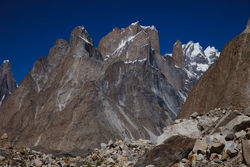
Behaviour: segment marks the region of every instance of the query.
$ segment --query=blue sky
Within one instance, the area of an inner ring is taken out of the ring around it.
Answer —
[[[213,45],[221,51],[224,45],[238,34],[244,29],[250,14],[250,0],[212,0],[208,1],[198,0],[174,0],[170,1],[166,0],[128,0],[124,1],[114,0],[91,0],[87,1],[81,0],[70,0],[66,1],[60,0],[14,0],[0,0],[0,62],[8,58],[11,63],[15,79],[19,83],[31,69],[34,63],[39,57],[48,55],[48,52],[58,38],[62,38],[69,40],[70,33],[77,25],[84,25],[94,41],[95,46],[97,47],[100,39],[108,33],[115,27],[121,28],[130,25],[132,22],[139,21],[141,25],[153,25],[157,28],[159,35],[161,54],[167,53],[171,52],[173,43],[178,40],[185,44],[190,40],[200,43],[205,49],[208,45]]]

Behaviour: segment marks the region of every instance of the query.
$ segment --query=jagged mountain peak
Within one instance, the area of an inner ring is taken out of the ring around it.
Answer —
[[[2,69],[4,69],[6,71],[7,70],[11,70],[11,68],[10,61],[8,60],[3,60],[3,61],[1,65]]]
[[[13,91],[17,88],[17,84],[15,80],[14,79],[11,67],[10,62],[9,60],[4,60],[2,63],[1,67],[0,65],[0,107],[1,105]]]
[[[213,46],[208,46],[205,50],[209,49],[210,50],[218,50],[214,48],[216,47]]]
[[[219,49],[217,49],[213,46],[208,46],[204,51],[205,55],[209,61],[209,63],[208,61],[209,65],[213,64],[216,58],[217,59],[219,57],[220,53],[218,50]]]
[[[177,40],[174,44],[174,46],[179,45],[181,45],[181,41],[179,40]]]
[[[140,25],[139,21],[137,21],[132,23],[130,24],[132,25]]]
[[[207,47],[204,51],[205,55],[207,55],[211,53],[218,52],[218,50],[213,46],[207,46]]]
[[[189,92],[203,73],[208,69],[210,65],[216,61],[219,55],[219,52],[213,47],[208,47],[205,52],[199,42],[196,42],[190,41],[186,44],[182,44],[180,40],[178,40],[174,43],[173,47],[172,54],[165,54],[163,57],[166,61],[172,68],[169,72],[165,73],[168,77],[169,78],[175,77],[175,80],[170,80],[171,84],[178,89],[179,89],[179,94],[183,99],[185,101],[187,96]],[[172,75],[172,74],[176,69],[180,75],[180,70],[181,71],[181,75],[170,76]]]
[[[71,33],[70,41],[70,45],[71,47],[74,46],[77,40],[82,40],[86,43],[91,44],[89,45],[93,45],[93,41],[89,34],[85,28],[84,26],[79,26],[75,27],[73,31]]]
[[[179,67],[184,68],[184,58],[183,54],[182,45],[180,41],[178,39],[174,44],[172,54],[172,56],[176,65]]]
[[[185,72],[185,68],[176,67],[172,57],[160,56],[159,40],[158,33],[153,26],[142,26],[137,22],[123,29],[114,28],[114,30],[101,39],[97,50],[94,46],[90,36],[84,27],[78,26],[71,32],[70,43],[62,39],[58,39],[50,50],[48,58],[42,57],[35,63],[32,70],[28,73],[18,89],[15,91],[15,95],[11,96],[1,107],[1,111],[5,116],[5,118],[0,117],[0,133],[6,130],[7,126],[10,135],[10,139],[18,145],[38,146],[50,150],[59,150],[79,154],[82,150],[84,154],[90,149],[95,148],[101,142],[106,142],[111,139],[117,138],[122,139],[126,137],[135,139],[142,138],[153,139],[162,132],[163,127],[170,124],[176,117],[193,85],[188,83],[192,79],[188,78]],[[181,42],[179,41],[175,45],[183,55]],[[103,61],[102,56],[109,57],[106,61]],[[183,61],[184,56],[180,55]],[[16,133],[22,130],[22,133]]]
[[[154,25],[149,26],[145,26],[141,25],[139,21],[135,21],[137,22],[131,23],[132,26],[137,26],[145,30],[146,29],[150,29],[154,31],[157,31],[158,33],[158,31],[155,27]]]
[[[55,46],[62,48],[63,47],[66,45],[68,45],[68,42],[65,40],[61,38],[60,38],[58,39],[57,39],[54,45]]]
[[[245,33],[250,33],[250,19],[249,17],[248,22],[244,31],[242,32]]]
[[[161,133],[163,127],[170,124],[176,116],[181,106],[184,102],[173,85],[170,76],[182,73],[179,69],[172,69],[167,62],[159,54],[159,47],[158,32],[149,28],[143,29],[141,26],[131,25],[123,30],[116,29],[103,38],[98,48],[103,54],[116,52],[112,55],[112,61],[103,61],[101,55],[97,49],[89,43],[91,38],[85,29],[81,27],[76,27],[71,33],[70,44],[61,39],[57,40],[55,44],[51,49],[48,58],[42,57],[35,63],[32,70],[28,73],[18,89],[15,91],[15,95],[10,97],[1,107],[1,111],[5,118],[0,117],[0,133],[7,130],[12,142],[16,139],[15,144],[19,145],[40,146],[50,150],[59,150],[79,154],[82,150],[86,154],[88,150],[96,147],[101,142],[106,142],[111,139],[128,137],[129,138],[153,138]],[[17,134],[18,130],[23,130],[21,134]],[[89,41],[89,42],[84,41],[81,37]],[[25,121],[19,121],[24,117]],[[129,38],[129,41],[124,41]]]
[[[182,45],[182,47],[185,54],[186,52],[186,55],[190,57],[194,57],[200,54],[203,54],[203,49],[199,42],[194,43],[193,41],[190,41],[186,44]]]
[[[187,70],[190,77],[194,77],[198,79],[209,67],[212,64],[216,61],[219,56],[220,52],[213,46],[208,46],[204,51],[203,48],[198,41],[196,42],[190,41],[186,44],[182,44],[182,50],[184,58],[184,65],[186,72]],[[177,41],[174,45],[175,48],[178,43]]]
[[[4,60],[2,64],[9,64],[10,63],[9,60]]]
[[[209,46],[204,50],[202,46],[201,46],[199,42],[196,42],[190,41],[186,44],[184,44],[182,45],[183,51],[184,52],[186,56],[191,57],[195,57],[200,56],[207,57],[208,60],[210,56],[211,55],[215,54],[216,57],[218,57],[220,53],[214,46]],[[214,62],[210,61],[209,60],[209,64],[211,64]]]
[[[112,32],[111,32],[101,39],[99,45],[98,44],[98,49],[102,54],[105,58],[106,61],[109,58],[117,58],[117,57],[124,61],[131,61],[140,60],[146,58],[139,56],[139,55],[145,47],[150,41],[152,49],[158,54],[160,54],[159,39],[157,30],[152,26],[142,26],[138,23],[140,22],[135,22],[128,26],[128,27],[120,29],[116,28],[114,28]]]
[[[9,75],[6,77],[11,77],[9,76],[10,72],[12,76],[12,71],[10,61],[8,60],[3,60],[1,67],[0,65],[1,70],[1,74],[0,77],[5,77],[5,75]]]
[[[100,60],[103,60],[102,56],[97,50],[94,46],[93,41],[89,34],[85,28],[84,26],[78,26],[74,28],[74,29],[71,33],[70,40],[69,49],[70,55],[76,58],[78,58],[89,57],[87,58],[93,57]]]
[[[65,54],[69,51],[68,48],[69,50],[69,45],[67,41],[63,39],[57,39],[53,47],[50,49],[48,57],[48,61],[49,65],[53,68],[54,67],[64,58]],[[52,70],[51,68],[48,70]]]
[[[217,60],[220,54],[220,52],[213,46],[208,46],[204,51],[203,48],[199,42],[195,42],[191,41],[185,44],[182,44],[180,40],[177,40],[174,44],[172,54],[166,54],[173,58],[174,64],[178,67],[184,69],[189,77],[198,79],[209,67],[212,64]]]
[[[191,40],[187,43],[182,45],[185,46],[194,46],[194,45],[198,47],[200,47],[200,43],[199,42],[195,42],[192,40]],[[177,39],[177,41],[178,41],[178,40]]]

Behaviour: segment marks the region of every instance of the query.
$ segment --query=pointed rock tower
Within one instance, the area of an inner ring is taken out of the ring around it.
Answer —
[[[17,84],[15,80],[14,79],[11,67],[9,60],[4,60],[1,66],[0,67],[0,107],[1,105],[13,91],[17,88]]]
[[[176,65],[183,69],[184,67],[184,57],[182,49],[182,45],[180,41],[178,40],[177,40],[174,45],[173,48],[172,54],[174,61]]]

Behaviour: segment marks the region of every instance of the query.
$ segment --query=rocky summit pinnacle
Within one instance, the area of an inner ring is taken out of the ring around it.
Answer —
[[[1,105],[13,91],[17,88],[17,84],[13,77],[13,75],[9,60],[4,60],[1,66],[0,67],[0,107]]]
[[[158,32],[154,26],[141,26],[137,21],[124,29],[115,28],[111,32],[101,39],[97,50],[94,46],[91,37],[83,26],[76,27],[71,33],[70,42],[60,39],[56,40],[55,44],[50,50],[48,58],[42,57],[35,62],[33,68],[26,76],[14,93],[5,102],[0,109],[4,117],[0,117],[0,134],[7,132],[13,145],[30,147],[53,153],[66,153],[86,155],[90,151],[99,146],[100,143],[106,143],[111,139],[149,139],[154,142],[157,136],[163,132],[163,128],[171,124],[176,117],[185,101],[188,93],[192,88],[194,81],[185,68],[181,68],[175,64],[171,56],[161,56],[160,52]],[[185,65],[185,58],[183,64]]]
[[[110,58],[114,58],[118,57],[122,60],[130,61],[141,60],[145,58],[146,58],[143,53],[145,52],[145,49],[149,42],[151,43],[151,46],[153,50],[154,50],[156,54],[160,54],[158,31],[153,27],[155,26],[142,26],[138,23],[140,22],[136,22],[131,24],[131,25],[124,29],[124,28],[120,29],[116,28],[111,32],[101,39],[99,44],[98,49],[106,59]]]
[[[70,41],[70,45],[73,46],[74,46],[77,41],[78,40],[80,39],[89,44],[93,45],[93,41],[87,31],[84,27],[85,26],[77,26],[71,33]]]
[[[250,19],[249,17],[248,22],[244,31],[242,32],[245,33],[250,33]]]
[[[182,45],[180,41],[178,40],[177,40],[173,47],[172,55],[176,65],[182,68],[184,68],[184,58],[182,49]]]

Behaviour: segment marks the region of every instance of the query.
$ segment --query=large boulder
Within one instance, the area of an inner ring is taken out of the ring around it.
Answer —
[[[150,151],[146,153],[141,157],[139,159],[136,165],[134,166],[139,167],[143,167],[149,165],[155,165],[156,167],[160,166],[169,167],[173,165],[185,157],[187,157],[188,153],[192,150],[196,140],[185,136],[173,136],[166,140],[165,140],[163,144],[157,146],[153,149]]]
[[[250,140],[242,140],[242,144],[243,154],[244,159],[246,163],[246,164],[250,166]]]
[[[238,132],[242,130],[245,130],[250,127],[250,117],[244,116],[245,115],[241,115],[234,118],[234,119],[227,123],[223,129],[224,134],[226,134],[226,135]]]

